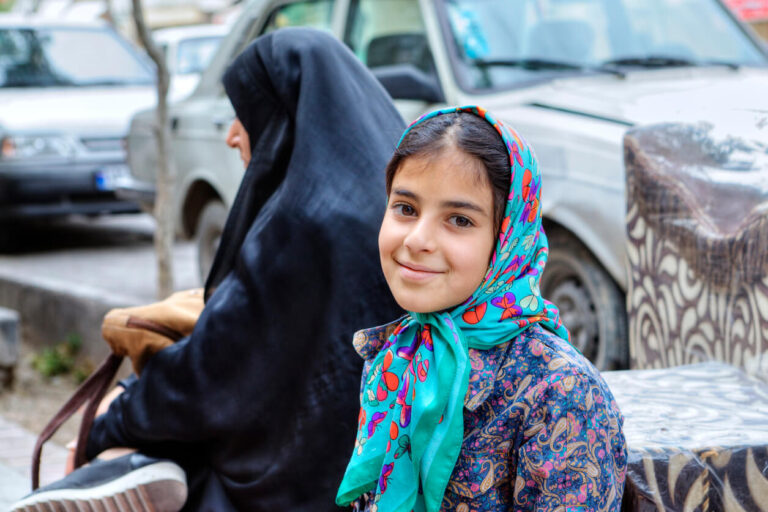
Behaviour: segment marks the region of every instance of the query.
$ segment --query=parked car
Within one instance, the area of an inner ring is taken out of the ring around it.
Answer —
[[[114,191],[116,183],[131,177],[125,162],[124,140],[132,114],[155,103],[153,69],[133,47],[103,23],[71,23],[0,15],[0,224],[0,232],[7,234],[7,227],[23,219],[60,216],[70,214],[108,214],[140,211],[137,203],[118,199]]]
[[[223,143],[233,112],[219,81],[228,63],[256,36],[284,26],[309,25],[330,31],[346,43],[388,89],[406,121],[440,105],[477,103],[491,110],[525,135],[537,152],[543,175],[543,214],[551,251],[541,291],[558,305],[575,345],[601,368],[621,367],[627,359],[625,296],[625,208],[622,139],[628,127],[646,123],[708,120],[716,124],[721,112],[731,109],[768,110],[768,56],[750,30],[743,26],[719,0],[347,0],[339,1],[253,0],[223,43],[191,97],[172,108],[173,154],[179,176],[175,199],[181,233],[198,239],[201,276],[208,272],[227,207],[231,204],[244,169],[236,154]],[[134,123],[129,139],[130,167],[139,180],[154,181],[151,132]]]
[[[160,29],[153,31],[153,38],[165,55],[170,77],[170,84],[168,95],[169,101],[177,101],[186,97],[193,91],[199,81],[200,75],[208,65],[221,40],[228,32],[228,27],[223,25],[191,25],[187,26]]]

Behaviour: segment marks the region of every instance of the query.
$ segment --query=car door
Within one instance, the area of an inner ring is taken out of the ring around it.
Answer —
[[[419,0],[349,0],[343,40],[352,50],[359,59],[381,80],[380,71],[412,66],[414,71],[424,78],[430,80],[440,89],[436,67],[425,24],[424,15]],[[395,92],[395,104],[407,123],[432,107],[433,102],[410,99],[400,99]]]

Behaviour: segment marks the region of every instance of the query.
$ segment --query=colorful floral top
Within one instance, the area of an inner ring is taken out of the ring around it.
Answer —
[[[626,445],[622,430],[623,418],[610,391],[597,370],[574,348],[561,338],[535,324],[514,339],[489,350],[468,349],[472,365],[464,412],[464,438],[461,452],[445,493],[441,509],[465,512],[510,511],[619,511],[624,484],[626,465]],[[375,357],[398,322],[357,332],[354,341],[356,350],[366,361],[363,372],[363,383]],[[376,512],[376,505],[370,504],[367,495],[353,503],[354,509]]]

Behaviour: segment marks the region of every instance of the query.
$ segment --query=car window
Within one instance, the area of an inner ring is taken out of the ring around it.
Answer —
[[[181,74],[196,74],[201,73],[207,66],[215,52],[222,38],[219,36],[211,36],[183,40],[178,44],[176,59],[176,73]]]
[[[249,20],[244,18],[237,24],[248,27],[237,40],[237,44],[231,46],[230,62],[235,59],[250,41],[257,37],[281,28],[304,26],[331,32],[332,17],[335,0],[306,0],[287,3],[283,3],[272,10],[267,16],[265,24],[257,27],[257,21],[262,18],[261,11],[254,11]],[[220,98],[227,98],[220,77],[215,83],[217,94]],[[224,73],[224,67],[220,71]]]
[[[441,0],[440,5],[449,30],[446,39],[453,44],[458,60],[454,62],[461,84],[472,89],[499,89],[579,72],[578,67],[592,67],[617,61],[666,58],[705,64],[714,61],[745,65],[765,66],[767,59],[728,14],[725,7],[715,0]]]
[[[0,28],[0,87],[31,87],[150,84],[154,81],[151,71],[129,47],[110,31],[105,29],[47,28]]]
[[[331,31],[331,24],[333,5],[333,0],[307,0],[282,5],[278,7],[270,13],[266,24],[262,30],[261,34],[265,34],[281,28],[302,26]]]
[[[720,60],[748,64],[757,64],[765,59],[761,59],[753,44],[747,41],[739,27],[726,14],[724,6],[713,1],[685,0],[624,0],[630,22],[633,37],[624,37],[619,43],[623,45],[620,50],[629,55],[651,51],[670,54],[678,57],[708,60]]]
[[[371,68],[382,66],[402,64],[412,64],[423,71],[432,72],[433,62],[427,41],[422,15],[417,0],[351,0],[344,41],[361,61]]]

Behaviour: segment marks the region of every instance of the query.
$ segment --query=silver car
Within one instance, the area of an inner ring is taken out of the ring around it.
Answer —
[[[155,104],[153,70],[135,49],[103,23],[73,23],[6,16],[0,16],[0,220],[6,227],[24,219],[79,214],[138,212],[138,203],[119,199],[115,196],[115,187],[130,176],[125,160],[124,140],[131,116],[138,110]],[[7,236],[8,229],[0,228]]]
[[[168,96],[168,101],[178,101],[189,95],[195,88],[199,80],[200,75],[208,65],[220,41],[228,32],[228,27],[224,25],[194,25],[153,30],[152,37],[164,54],[170,77]]]
[[[283,26],[308,25],[328,30],[346,43],[388,89],[406,120],[445,104],[480,104],[514,126],[536,149],[543,175],[542,213],[552,249],[542,284],[542,293],[558,305],[575,345],[601,368],[621,367],[627,359],[625,297],[625,217],[623,136],[631,125],[669,121],[707,121],[717,124],[723,111],[745,109],[768,111],[768,55],[753,34],[718,0],[321,0],[255,0],[248,4],[190,98],[172,109],[173,155],[178,173],[175,199],[181,233],[198,239],[201,274],[207,272],[228,206],[233,199],[244,168],[236,154],[223,143],[233,113],[219,81],[225,68],[254,37]],[[153,142],[149,115],[134,120],[129,139],[130,166],[137,179],[154,182]]]

